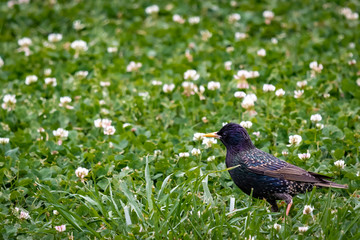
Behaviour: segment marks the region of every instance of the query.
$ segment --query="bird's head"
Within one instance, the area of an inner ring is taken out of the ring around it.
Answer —
[[[224,126],[217,132],[206,134],[205,133],[204,137],[213,137],[221,140],[221,142],[227,147],[225,148],[232,149],[237,148],[241,149],[254,147],[249,135],[245,129],[246,128],[244,128],[238,124],[233,123],[229,123]]]

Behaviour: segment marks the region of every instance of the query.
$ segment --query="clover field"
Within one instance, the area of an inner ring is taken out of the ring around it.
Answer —
[[[0,2],[0,229],[1,239],[360,239],[360,50],[359,1],[287,1],[283,0],[255,1],[251,0],[239,1],[158,1],[11,0]],[[232,182],[225,165],[225,146],[202,137],[201,133],[218,131],[225,122],[241,123],[246,128],[257,147],[299,167],[333,177],[335,182],[348,185],[349,189],[318,189],[296,196],[289,216],[285,218],[286,203],[278,201],[280,212],[272,213],[267,202],[247,196]]]

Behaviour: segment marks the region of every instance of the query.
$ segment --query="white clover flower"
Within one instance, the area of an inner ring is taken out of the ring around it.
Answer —
[[[94,119],[94,124],[96,128],[98,128],[102,127],[102,119],[96,119],[95,121]]]
[[[1,106],[4,110],[11,111],[15,109],[16,101],[17,103],[15,95],[6,94],[3,98],[3,102]]]
[[[260,136],[260,132],[258,130],[257,132],[253,132],[253,136],[254,134],[258,139]]]
[[[253,98],[249,97],[249,95],[248,95],[244,97],[242,102],[241,105],[244,108],[248,110],[249,109],[253,107],[254,107],[254,102]]]
[[[4,61],[1,57],[0,55],[0,68],[4,66]]]
[[[255,95],[256,94],[250,93],[249,94],[248,93],[246,97],[249,98],[255,102],[257,101],[257,96]]]
[[[220,82],[210,81],[207,86],[208,89],[211,90],[215,90],[220,89]]]
[[[303,81],[299,81],[298,80],[297,85],[299,88],[303,88],[307,85],[307,81],[305,80]]]
[[[263,87],[263,91],[266,92],[275,91],[275,89],[276,89],[274,85],[270,84],[264,84]]]
[[[4,145],[9,143],[9,138],[0,138],[0,144]]]
[[[310,159],[311,155],[308,151],[307,153],[299,153],[298,156],[300,160],[305,160]]]
[[[201,94],[205,92],[205,87],[201,85],[200,85],[198,89],[195,89],[196,93]]]
[[[184,94],[187,96],[194,95],[196,90],[197,92],[198,90],[198,89],[196,85],[194,83],[185,81],[182,84],[182,86],[184,89],[183,95]]]
[[[185,19],[181,16],[177,14],[176,14],[174,15],[173,15],[172,19],[175,23],[176,22],[180,24],[184,24],[185,23]]]
[[[232,62],[233,61],[226,61],[225,63],[224,61],[224,66],[227,71],[231,70]]]
[[[203,123],[207,123],[208,121],[206,117],[204,117],[206,116],[202,117],[202,121]]]
[[[191,155],[196,156],[200,155],[201,153],[200,149],[194,148],[191,150]]]
[[[240,14],[236,13],[231,14],[228,18],[228,20],[231,24],[232,23],[239,21],[241,18]]]
[[[274,14],[272,11],[267,10],[263,12],[263,17],[267,19],[271,19],[274,18],[275,15]]]
[[[57,226],[53,227],[59,232],[62,232],[66,231],[66,225],[59,225],[61,226]]]
[[[283,157],[284,156],[288,156],[289,152],[285,150],[283,151],[282,152]]]
[[[104,134],[107,135],[114,135],[115,131],[116,131],[115,127],[111,126],[105,126],[104,129]]]
[[[349,8],[345,7],[347,8],[342,8],[340,12],[343,15],[349,20],[357,20],[359,18],[359,14],[355,12],[354,12]]]
[[[87,77],[88,73],[88,71],[79,71],[75,73],[75,76],[81,79]]]
[[[53,131],[53,134],[55,137],[64,138],[66,139],[68,136],[69,131],[68,133],[68,131],[63,129],[64,128],[58,128],[58,129]]]
[[[339,160],[335,162],[334,161],[334,165],[339,168],[342,169],[344,169],[346,165],[344,160]]]
[[[71,48],[75,50],[76,51],[87,51],[88,49],[87,43],[85,41],[81,40],[76,40],[71,43]]]
[[[54,87],[57,86],[57,82],[56,78],[45,78],[45,83],[46,85],[50,85]]]
[[[172,92],[174,90],[175,86],[175,84],[164,84],[162,90],[163,88],[163,92],[168,93]]]
[[[325,98],[329,98],[330,96],[330,94],[328,93],[324,93],[323,96]],[[360,85],[359,84],[359,86],[360,86]]]
[[[130,126],[132,125],[129,123],[125,123],[121,126],[124,128],[126,128]]]
[[[68,109],[73,109],[74,107],[69,105],[70,102],[72,102],[72,99],[68,96],[63,96],[65,97],[60,97],[60,102],[59,106],[62,107],[64,107]]]
[[[9,125],[2,122],[1,121],[0,125],[4,131],[10,131],[10,129]]]
[[[299,98],[304,94],[304,90],[295,90],[294,93],[294,98],[298,99]]]
[[[276,223],[275,222],[274,226],[273,226],[276,231],[280,231],[281,227],[281,225]]]
[[[356,60],[354,59],[348,61],[348,65],[351,65],[349,66],[354,65],[356,64]]]
[[[145,8],[146,15],[147,14],[149,15],[158,13],[160,9],[159,9],[158,5],[152,5]]]
[[[82,24],[80,20],[75,20],[73,23],[73,28],[78,31],[83,29],[84,27],[85,29],[85,25],[83,23]]]
[[[228,52],[229,53],[234,51],[236,49],[232,46],[227,46],[226,48],[226,52]]]
[[[36,75],[30,75],[26,77],[25,82],[26,85],[30,85],[32,83],[37,82],[38,78]]]
[[[30,219],[30,216],[28,212],[22,211],[21,210],[19,217],[19,219],[23,220],[26,219],[24,220],[29,219]]]
[[[88,175],[89,171],[88,169],[82,167],[78,167],[75,171],[75,175],[83,181],[86,176]]]
[[[94,124],[96,128],[105,128],[111,126],[112,122],[111,120],[107,119],[96,119],[95,121],[94,119]]]
[[[263,17],[265,18],[265,22],[266,24],[270,24],[273,19],[275,15],[272,11],[267,10],[263,12]]]
[[[204,41],[206,41],[212,37],[212,33],[211,32],[207,30],[202,30],[204,31],[200,31],[201,39]]]
[[[200,21],[200,17],[198,16],[192,16],[194,17],[190,17],[188,20],[188,21],[191,25],[198,24]]]
[[[200,76],[197,72],[196,70],[190,69],[192,70],[187,70],[184,74],[184,79],[187,80],[194,80],[194,81],[198,80]]]
[[[154,150],[154,156],[159,156],[160,155],[162,151],[160,150]]]
[[[193,137],[193,141],[199,141],[203,139],[204,137],[203,138],[204,133],[194,133]]]
[[[352,14],[346,16],[348,20],[355,20],[359,19],[359,14],[355,12],[356,13],[352,13]]]
[[[238,80],[245,79],[255,78],[260,76],[259,72],[257,71],[251,71],[243,70],[239,70],[235,76],[234,74],[234,79]]]
[[[234,93],[234,97],[239,98],[244,98],[246,95],[246,93],[242,91],[237,91]]]
[[[257,51],[257,55],[261,57],[265,57],[266,55],[266,50],[265,49],[261,49]]]
[[[316,61],[314,61],[309,64],[310,69],[311,69],[315,72],[319,73],[323,70],[323,66],[322,64],[318,64],[318,62]]]
[[[238,41],[246,39],[248,35],[245,33],[240,32],[236,32],[235,35],[235,40]]]
[[[101,127],[103,128],[110,127],[112,123],[112,121],[108,119],[102,119],[101,122]]]
[[[304,214],[309,214],[313,212],[314,209],[315,208],[310,205],[305,205],[304,207],[303,214],[306,215]]]
[[[273,38],[275,37],[271,38],[271,43],[275,45],[279,43],[278,42],[277,38]]]
[[[290,145],[294,145],[296,146],[300,144],[302,140],[302,137],[299,135],[293,135],[289,136],[289,141]]]
[[[48,41],[52,43],[58,42],[62,40],[63,37],[62,34],[58,33],[52,33],[48,35]]]
[[[211,138],[203,137],[202,144],[205,145],[205,148],[209,148],[213,146],[212,145],[217,143],[217,140],[213,138]]]
[[[315,115],[311,115],[310,119],[311,121],[317,123],[315,122],[320,122],[322,120],[322,116],[319,114],[313,114]]]
[[[162,82],[157,80],[153,80],[152,79],[151,84],[155,86],[159,86],[162,85]]]
[[[324,124],[318,123],[316,123],[316,128],[321,129],[323,129],[324,128]]]
[[[188,157],[191,155],[187,152],[182,152],[180,153],[179,154],[179,158],[183,158]]]
[[[22,38],[18,40],[18,45],[23,48],[28,48],[31,44],[32,46],[32,40],[30,38],[24,37],[26,38]]]
[[[46,76],[50,76],[52,72],[52,69],[48,68],[44,69],[44,75]]]
[[[133,72],[138,70],[142,67],[142,63],[138,62],[131,61],[127,66],[126,69],[127,72]]]
[[[118,48],[114,46],[110,47],[108,47],[107,50],[108,53],[116,53],[118,50]]]
[[[304,227],[298,227],[299,232],[301,232],[302,233],[307,231],[308,229],[308,227],[306,226],[302,226]]]
[[[53,210],[53,214],[56,215],[60,214],[59,213],[57,210]]]
[[[207,158],[208,163],[209,162],[215,160],[215,156],[211,156]]]
[[[100,81],[100,86],[103,87],[107,87],[111,85],[111,83],[107,81]]]
[[[281,88],[281,89],[276,90],[275,94],[277,97],[281,97],[285,95],[285,91]]]
[[[247,129],[251,128],[253,124],[252,123],[251,121],[243,121],[240,123],[240,127],[241,125],[242,127]]]

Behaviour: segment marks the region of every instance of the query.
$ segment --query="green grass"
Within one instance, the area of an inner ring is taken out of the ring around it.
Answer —
[[[0,69],[1,105],[6,94],[16,95],[16,103],[12,111],[0,108],[0,137],[9,138],[9,143],[0,144],[0,232],[3,239],[64,239],[71,235],[78,239],[246,239],[251,236],[257,239],[360,239],[359,191],[360,147],[359,19],[349,20],[340,11],[347,6],[354,12],[360,12],[360,3],[356,1],[239,1],[235,7],[227,1],[187,1],[181,2],[117,1],[40,1],[33,0],[28,4],[16,4],[9,9],[7,2],[0,1],[0,56],[5,63]],[[280,158],[305,169],[334,177],[335,182],[349,185],[348,189],[317,189],[294,198],[293,208],[284,222],[285,204],[279,201],[280,213],[271,213],[269,203],[246,196],[232,181],[225,167],[225,147],[219,142],[208,149],[199,141],[193,141],[194,133],[214,132],[222,128],[222,122],[252,121],[253,125],[248,131],[257,147]],[[240,91],[257,94],[254,110],[258,115],[250,116],[241,105],[242,99],[234,98],[238,82],[233,77],[240,69],[258,71],[261,76],[247,80],[251,88]],[[201,77],[193,84],[205,86],[204,101],[196,94],[187,97],[183,92],[184,72],[194,68]],[[94,119],[111,119],[116,131],[114,135],[105,135],[102,129],[94,126]],[[29,37],[32,41],[29,57],[19,50],[18,39]],[[88,50],[77,54],[69,45],[76,40],[87,41]],[[263,84],[272,84],[278,89],[283,88],[287,94],[278,98],[274,92],[263,92]],[[63,39],[47,48],[45,43],[50,33],[62,33]],[[308,80],[302,97],[294,99],[294,90],[298,90],[297,81]],[[172,92],[164,93],[161,86],[152,85],[152,79],[176,86]],[[60,127],[69,132],[60,145],[52,132]],[[79,166],[91,170],[84,181],[80,181],[74,172]],[[289,135],[302,135],[301,145],[288,148]],[[58,86],[45,85],[45,69],[52,69],[50,76],[56,78]],[[314,61],[323,64],[323,70],[313,77],[309,64]],[[323,129],[318,129],[309,117],[317,113],[322,116]],[[276,15],[270,24],[265,24],[262,12],[271,9]],[[143,63],[139,71],[127,72],[126,68],[130,61]],[[178,153],[189,152],[194,148],[201,149],[201,155],[179,158]],[[158,14],[146,15],[145,8],[156,3],[160,9]],[[70,96],[72,109],[59,106],[61,97]],[[207,88],[209,81],[221,82],[220,89],[212,91]],[[239,13],[242,19],[230,24],[228,18],[232,13]],[[173,14],[180,14],[186,21],[183,25],[172,20]],[[234,40],[236,31],[246,33],[248,38],[238,41]],[[200,16],[200,23],[191,25],[186,20],[192,16]],[[26,85],[24,80],[30,75],[39,76],[36,82]],[[314,206],[313,214],[303,215],[304,205]],[[202,40],[200,32],[206,30],[213,34],[207,41]],[[72,23],[79,19],[85,28],[75,31]],[[312,155],[309,160],[300,160],[297,154],[308,152]],[[229,213],[230,197],[236,198],[235,211]],[[341,158],[346,165],[342,170],[333,164]],[[66,224],[66,232],[58,233],[54,227]],[[266,51],[266,57],[257,56],[257,51],[263,47]],[[85,78],[76,76],[77,71],[89,71]],[[21,211],[29,213],[30,219],[20,219]],[[225,61],[232,61],[231,71],[225,70]],[[309,226],[306,232],[300,233],[298,227]],[[116,46],[117,50],[110,54],[106,48]],[[109,87],[102,87],[99,82],[111,82]],[[281,225],[279,232],[273,228],[275,222]],[[358,60],[353,66],[347,63],[352,59]],[[186,56],[186,51],[192,55],[192,62]],[[278,44],[272,43],[271,38],[277,38]],[[282,156],[282,151],[289,151],[287,156]],[[252,135],[259,130],[261,136]],[[214,160],[206,161],[211,156],[215,156]]]

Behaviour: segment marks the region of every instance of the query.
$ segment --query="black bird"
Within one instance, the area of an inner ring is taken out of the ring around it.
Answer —
[[[342,185],[329,181],[330,177],[307,171],[301,168],[281,160],[270,154],[256,148],[252,142],[249,135],[245,129],[239,125],[234,123],[229,123],[223,127],[220,131],[213,133],[205,134],[204,137],[212,137],[220,139],[227,149],[226,158],[226,164],[227,168],[233,168],[228,171],[236,185],[244,192],[249,195],[252,193],[253,197],[267,200],[271,205],[271,210],[275,212],[279,211],[276,200],[284,200],[288,204],[286,214],[288,215],[293,202],[292,197],[297,194],[312,190],[313,186],[321,187],[348,188],[347,185]]]

